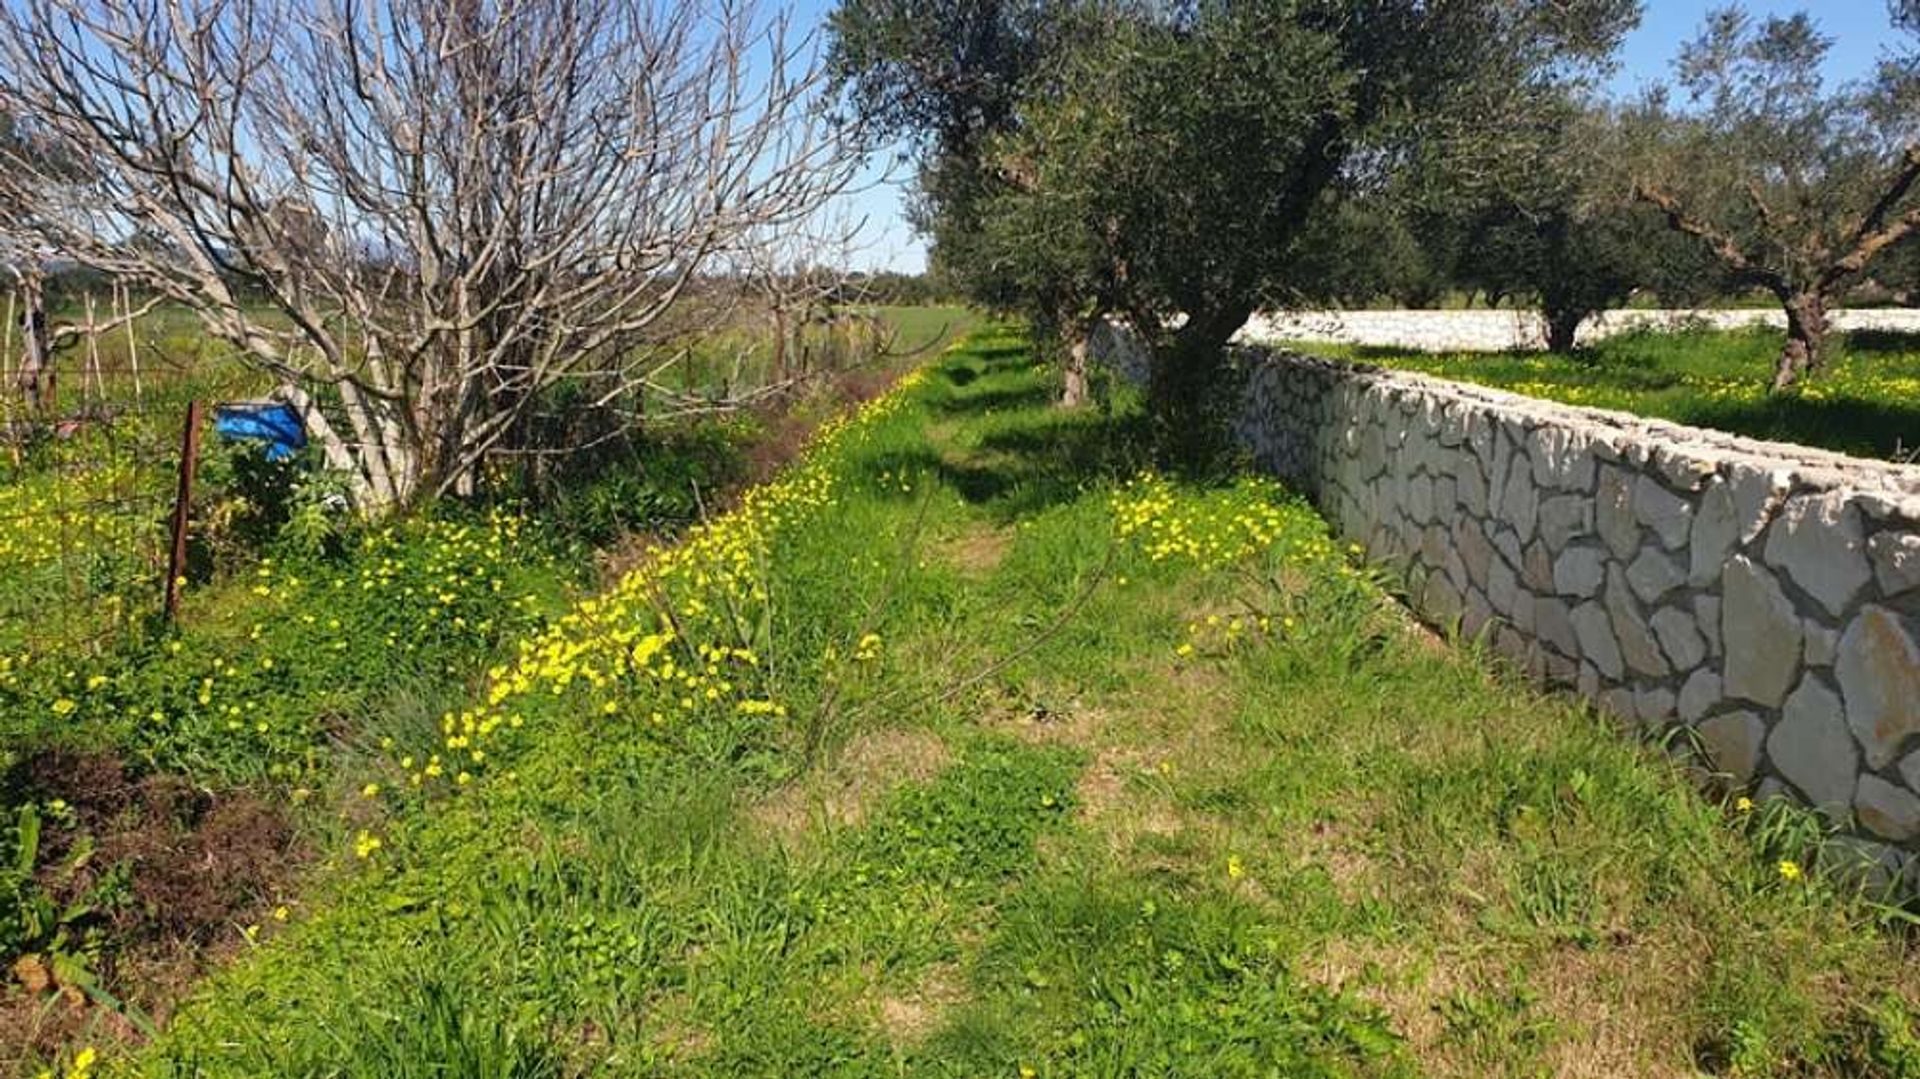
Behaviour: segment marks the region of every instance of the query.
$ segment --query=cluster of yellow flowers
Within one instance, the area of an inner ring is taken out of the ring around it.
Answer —
[[[1282,492],[1278,484],[1264,478],[1246,477],[1232,487],[1196,495],[1180,491],[1171,482],[1151,471],[1129,480],[1113,495],[1111,504],[1119,538],[1134,541],[1152,562],[1185,561],[1208,570],[1239,561],[1274,545],[1288,528],[1288,516],[1281,502]]]
[[[1180,487],[1150,470],[1130,480],[1112,495],[1111,506],[1118,538],[1134,543],[1153,563],[1182,562],[1210,572],[1272,551],[1282,556],[1284,566],[1345,576],[1355,575],[1346,555],[1359,555],[1359,548],[1340,549],[1329,536],[1323,521],[1302,499],[1288,493],[1277,481],[1261,476],[1242,476],[1229,486],[1202,490]]]
[[[354,560],[338,568],[264,558],[239,585],[240,606],[222,609],[219,597],[208,600],[222,629],[203,640],[193,635],[165,641],[149,663],[94,669],[49,650],[0,652],[0,705],[35,709],[65,724],[113,721],[139,723],[141,737],[172,752],[212,753],[228,760],[252,759],[271,777],[293,776],[312,766],[320,713],[307,698],[331,671],[361,671],[379,664],[386,650],[408,653],[449,644],[456,649],[481,646],[532,618],[535,596],[504,597],[513,565],[526,554],[523,518],[497,508],[484,517],[455,520],[421,518],[395,524],[364,540]],[[229,632],[224,627],[235,612],[246,618]]]
[[[691,530],[681,542],[649,549],[635,568],[602,594],[583,600],[518,646],[516,658],[489,671],[483,705],[444,717],[440,750],[423,758],[404,757],[396,763],[416,787],[447,778],[457,787],[471,783],[539,712],[529,702],[585,692],[599,715],[629,714],[658,726],[720,711],[744,716],[786,717],[787,705],[767,697],[754,644],[770,600],[764,567],[773,541],[784,530],[832,506],[846,478],[839,453],[867,433],[875,422],[897,410],[921,377],[918,373],[903,378],[893,391],[823,425],[806,455],[777,480],[749,490],[734,509]],[[861,658],[878,658],[878,637],[859,642]]]
[[[1184,660],[1202,651],[1212,654],[1231,653],[1248,644],[1290,634],[1296,627],[1296,619],[1290,615],[1271,615],[1250,610],[1246,613],[1233,615],[1211,614],[1187,623],[1186,640],[1175,647],[1175,654]]]
[[[95,1048],[88,1046],[78,1051],[62,1072],[51,1069],[44,1069],[38,1073],[37,1079],[89,1079],[94,1074],[93,1069],[98,1060],[98,1053]]]
[[[95,466],[38,473],[0,487],[0,574],[16,573],[46,563],[65,554],[97,549],[109,542],[122,538],[128,527],[126,517],[117,517],[110,511],[115,498],[130,492],[133,479],[132,469],[122,461]]]

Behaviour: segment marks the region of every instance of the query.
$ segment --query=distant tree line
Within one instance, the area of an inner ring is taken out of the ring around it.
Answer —
[[[1897,0],[1891,11],[1899,34],[1869,78],[1832,86],[1819,71],[1831,44],[1805,15],[1756,19],[1732,9],[1715,12],[1676,60],[1674,84],[1622,103],[1600,92],[1623,36],[1640,18],[1636,0],[1250,0],[1158,4],[1137,0],[843,0],[832,18],[832,71],[858,115],[916,148],[919,170],[915,222],[930,240],[934,270],[977,301],[1026,316],[1040,344],[1062,362],[1067,403],[1085,394],[1085,340],[1098,319],[1124,318],[1150,345],[1152,410],[1171,450],[1201,430],[1226,343],[1261,307],[1394,302],[1423,306],[1462,296],[1540,310],[1553,348],[1570,349],[1582,319],[1642,294],[1677,305],[1762,293],[1787,312],[1789,331],[1773,380],[1782,389],[1822,366],[1830,307],[1852,295],[1883,302],[1914,298],[1920,278],[1920,3]]]

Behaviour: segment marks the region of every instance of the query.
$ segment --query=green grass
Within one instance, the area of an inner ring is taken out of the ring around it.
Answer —
[[[546,635],[484,716],[519,715],[526,725],[480,739],[490,754],[467,786],[386,764],[387,789],[345,821],[331,869],[131,1062],[145,1074],[322,1076],[925,1076],[1920,1075],[1911,941],[1822,873],[1787,880],[1777,862],[1810,860],[1814,838],[1775,808],[1744,813],[1700,797],[1678,766],[1567,702],[1526,689],[1465,644],[1440,642],[1412,625],[1302,502],[1264,481],[1142,479],[1143,423],[1125,391],[1111,413],[1051,409],[1052,378],[1005,332],[974,336],[901,394],[836,432],[776,488]],[[356,859],[345,832],[383,841]],[[405,740],[444,733],[428,716]]]
[[[1625,411],[1767,440],[1801,443],[1864,457],[1908,457],[1920,448],[1920,339],[1877,333],[1834,335],[1828,368],[1795,390],[1777,395],[1767,391],[1781,339],[1776,331],[1635,333],[1608,338],[1570,357],[1536,352],[1428,354],[1409,350],[1315,342],[1297,343],[1303,351],[1421,372],[1574,404]]]

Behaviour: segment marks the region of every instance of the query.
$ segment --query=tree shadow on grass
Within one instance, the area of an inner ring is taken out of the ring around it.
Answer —
[[[969,392],[955,392],[936,402],[935,408],[944,414],[961,415],[1013,411],[1044,406],[1052,401],[1055,391],[1050,385],[1037,385],[983,388]],[[970,378],[967,382],[970,386],[975,380]]]
[[[1920,333],[1883,330],[1860,330],[1845,334],[1844,350],[1851,354],[1897,355],[1920,355]]]
[[[1900,403],[1849,398],[1818,400],[1792,395],[1772,396],[1749,402],[1703,402],[1688,409],[1677,420],[1753,438],[1822,447],[1857,456],[1884,459],[1920,446],[1920,403]]]
[[[970,447],[924,445],[872,455],[859,466],[883,491],[898,490],[903,499],[919,496],[889,483],[890,477],[927,473],[951,488],[966,502],[982,509],[1003,524],[1078,498],[1089,483],[1132,474],[1152,461],[1151,427],[1145,417],[1133,409],[1106,414],[1089,409],[1054,409],[1052,387],[1023,361],[995,364],[993,370],[953,377],[965,364],[949,365],[939,373],[950,381],[972,386],[993,375],[992,385],[981,384],[979,391],[936,402],[936,410],[956,417],[972,415],[988,427]]]
[[[1151,433],[1145,418],[1133,413],[1103,416],[1082,412],[1058,411],[1025,418],[1020,424],[986,434],[972,454],[941,459],[940,476],[964,497],[1004,524],[1079,498],[1089,484],[1133,474],[1153,459]]]

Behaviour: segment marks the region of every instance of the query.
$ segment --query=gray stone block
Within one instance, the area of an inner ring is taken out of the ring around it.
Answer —
[[[1639,549],[1639,525],[1633,511],[1633,480],[1630,474],[1615,465],[1600,469],[1595,499],[1596,511],[1596,529],[1615,557],[1623,560],[1630,559]]]
[[[1840,616],[1872,577],[1866,558],[1864,533],[1859,510],[1847,502],[1844,490],[1796,496],[1788,500],[1769,531],[1764,555],[1768,564],[1785,573],[1832,615]]]
[[[1641,475],[1636,482],[1633,497],[1634,517],[1658,536],[1662,545],[1671,550],[1678,550],[1686,544],[1691,529],[1693,506],[1689,501],[1674,493],[1650,476]]]
[[[1631,595],[1623,573],[1616,566],[1609,569],[1605,598],[1606,606],[1623,659],[1632,670],[1649,677],[1663,678],[1671,673],[1671,667]]]
[[[1832,816],[1843,816],[1851,810],[1859,769],[1859,754],[1844,718],[1840,698],[1813,676],[1802,680],[1782,708],[1782,716],[1767,740],[1767,752],[1773,768],[1802,792],[1811,804]]]
[[[1920,734],[1920,651],[1907,624],[1896,613],[1884,607],[1868,605],[1851,621],[1841,639],[1834,669],[1846,701],[1847,721],[1873,769],[1885,767],[1900,753],[1908,739]]]
[[[1755,713],[1743,710],[1715,717],[1699,724],[1698,733],[1709,763],[1718,772],[1725,775],[1732,785],[1742,787],[1751,782],[1756,773],[1766,735],[1766,725]],[[1686,713],[1682,704],[1682,717]]]
[[[1634,595],[1647,604],[1655,603],[1670,592],[1686,583],[1688,571],[1678,559],[1651,545],[1643,548],[1628,567],[1626,577]]]
[[[1648,621],[1663,651],[1676,671],[1689,671],[1700,665],[1707,657],[1707,645],[1691,613],[1674,607],[1665,607],[1656,612]]]
[[[1605,579],[1607,561],[1605,552],[1592,547],[1575,547],[1562,552],[1553,567],[1554,590],[1562,595],[1586,598],[1597,594]]]
[[[1920,534],[1902,531],[1881,531],[1868,540],[1868,551],[1881,592],[1889,599],[1920,586]]]
[[[1609,679],[1617,680],[1624,675],[1624,661],[1605,608],[1597,602],[1590,601],[1581,605],[1572,612],[1571,619],[1580,648],[1580,655],[1594,665]]]
[[[1578,495],[1557,495],[1546,499],[1540,504],[1537,524],[1540,534],[1555,553],[1564,548],[1571,541],[1594,532],[1594,500]]]
[[[1722,573],[1721,634],[1726,656],[1724,675],[1726,693],[1767,706],[1779,706],[1797,674],[1802,649],[1801,621],[1793,606],[1770,573],[1743,556],[1735,556]]]
[[[1698,721],[1719,704],[1722,698],[1721,678],[1717,672],[1707,669],[1701,669],[1693,672],[1683,685],[1677,701],[1677,708],[1680,718],[1688,722]]]
[[[1701,496],[1692,527],[1689,555],[1690,561],[1689,582],[1695,587],[1702,587],[1709,584],[1718,577],[1726,560],[1734,550],[1739,538],[1739,527],[1735,514],[1734,500],[1728,485],[1723,480],[1715,479],[1707,487]]]
[[[1871,774],[1860,776],[1854,800],[1856,818],[1871,832],[1894,842],[1906,842],[1920,836],[1920,796]]]

